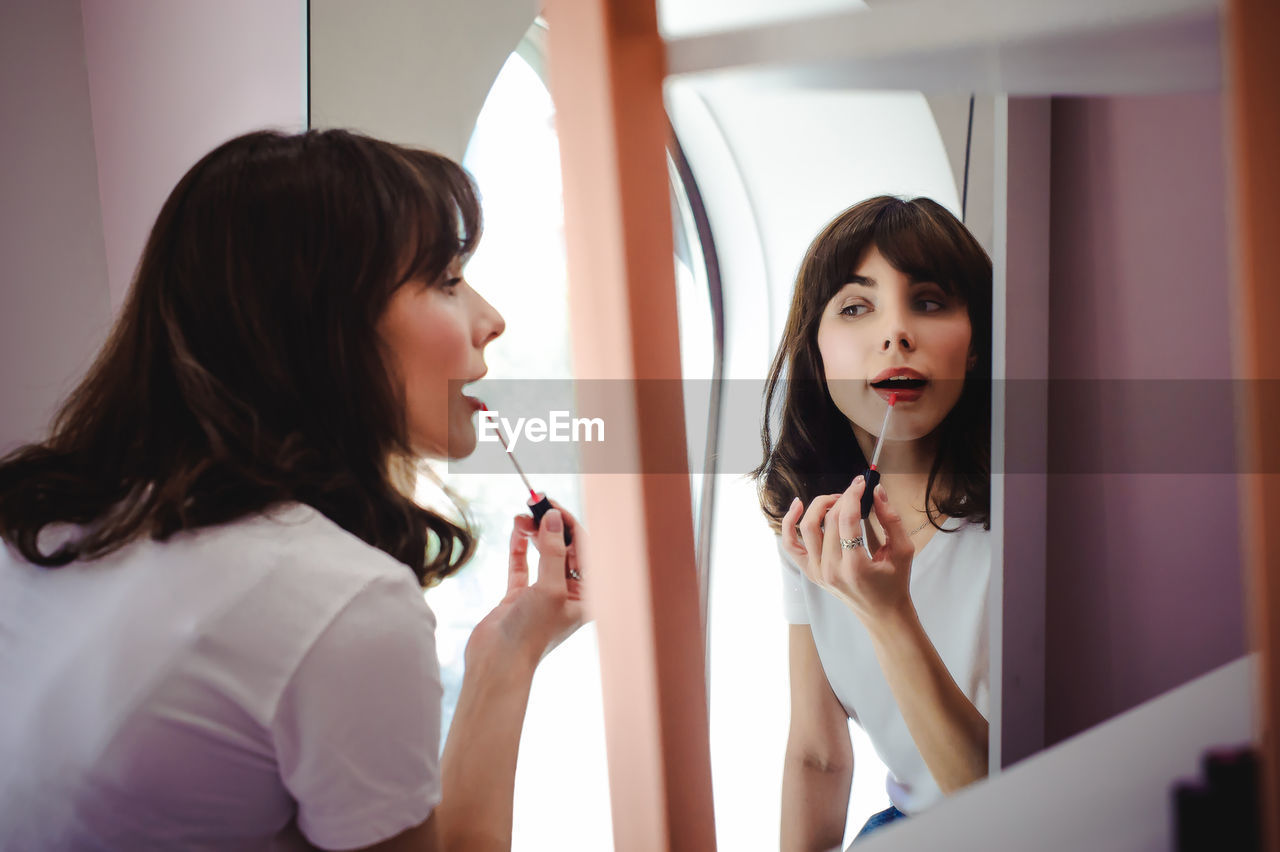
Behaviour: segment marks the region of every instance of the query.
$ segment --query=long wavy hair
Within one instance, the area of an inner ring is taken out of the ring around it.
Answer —
[[[167,199],[150,234],[123,310],[91,369],[61,407],[47,440],[18,448],[0,460],[0,533],[30,562],[51,568],[100,557],[143,535],[162,541],[179,532],[224,523],[291,500],[308,504],[346,530],[405,564],[427,586],[461,567],[475,552],[474,532],[457,497],[445,489],[460,513],[460,524],[415,504],[409,488],[417,462],[410,448],[403,392],[391,376],[389,356],[375,328],[393,293],[410,279],[438,284],[452,259],[470,255],[482,231],[477,189],[461,167],[441,155],[402,147],[338,129],[290,135],[271,131],[248,133],[218,146],[187,172]],[[77,524],[83,532],[49,553],[39,550],[39,531],[55,521]]]
[[[832,297],[849,281],[865,252],[874,245],[892,266],[915,279],[932,281],[966,304],[972,331],[972,346],[978,360],[966,376],[960,398],[938,427],[938,449],[929,471],[925,500],[943,515],[967,518],[990,529],[990,443],[992,267],[990,258],[966,228],[949,211],[927,197],[907,200],[881,195],[848,208],[829,223],[810,245],[799,270],[784,333],[767,378],[762,432],[763,462],[748,475],[756,481],[760,506],[774,532],[781,532],[781,519],[797,495],[807,506],[816,496],[842,492],[867,463],[846,416],[837,408],[828,390],[816,336],[822,313]],[[770,422],[777,396],[781,396],[778,431],[775,441]],[[941,529],[931,511],[931,524]]]

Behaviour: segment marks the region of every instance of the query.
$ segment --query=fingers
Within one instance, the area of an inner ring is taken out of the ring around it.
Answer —
[[[824,583],[830,583],[834,578],[842,557],[842,549],[840,545],[840,538],[839,517],[844,493],[838,495],[828,508],[824,521],[824,536],[822,546],[822,563],[824,571]]]
[[[578,601],[583,600],[583,583],[585,578],[582,569],[580,561],[576,552],[571,545],[566,555],[565,571],[566,589],[569,598]]]
[[[890,505],[883,485],[877,485],[874,494],[873,509],[885,533],[884,547],[888,548],[891,554],[914,554],[914,549],[907,534],[901,517]]]
[[[516,528],[523,532],[526,536],[533,536],[536,532],[536,528],[532,516],[525,514],[515,516],[514,520]]]
[[[577,518],[560,503],[548,497],[547,500],[557,510],[561,513],[565,522],[568,526],[570,536],[573,540],[569,546],[572,548],[577,542],[579,536],[586,532]]]
[[[546,584],[559,589],[567,589],[566,566],[566,559],[568,548],[563,539],[564,519],[561,510],[554,508],[544,514],[535,535],[535,542],[539,552],[538,585]]]
[[[571,597],[581,598],[581,584],[585,579],[587,571],[581,556],[585,549],[588,536],[587,530],[573,514],[556,501],[548,498],[555,510],[561,513],[570,530],[572,541],[566,549],[565,575]]]
[[[864,477],[860,475],[855,477],[841,497],[837,505],[837,515],[836,522],[840,539],[855,539],[861,535],[861,502],[866,483]],[[857,547],[842,551],[842,555],[854,557],[862,549]]]
[[[527,559],[527,555],[531,523],[521,524],[522,521],[532,522],[530,516],[520,515],[515,517],[512,530],[509,547],[508,591],[528,585],[529,571]]]
[[[799,525],[801,538],[807,558],[801,564],[810,578],[816,581],[820,575],[820,562],[823,552],[824,533],[821,526],[829,508],[839,499],[839,495],[822,495],[812,500]],[[833,535],[837,531],[830,529]]]
[[[805,547],[799,536],[796,524],[800,519],[803,513],[803,503],[797,495],[792,502],[781,522],[781,539],[784,550],[793,558],[798,565],[802,565],[806,558]]]

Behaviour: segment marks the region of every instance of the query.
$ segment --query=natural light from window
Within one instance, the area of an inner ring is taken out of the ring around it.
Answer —
[[[505,317],[506,332],[486,349],[488,376],[473,391],[495,409],[502,403],[485,392],[486,381],[509,387],[512,380],[567,380],[571,378],[559,155],[550,96],[538,75],[519,54],[510,56],[486,99],[463,163],[480,187],[484,216],[484,237],[465,271],[469,283]],[[597,850],[613,848],[595,626],[588,624],[541,662],[534,681],[519,752],[513,820],[513,850]],[[505,594],[508,543],[514,515],[526,512],[527,493],[513,468],[511,473],[440,475],[464,499],[481,532],[476,558],[458,574],[427,594],[438,619],[437,639],[445,684],[445,726],[449,725],[462,677],[464,646],[473,627]],[[577,476],[536,474],[533,485],[573,510],[581,509]],[[423,482],[424,499],[431,499],[432,486]],[[531,568],[536,571],[537,551],[530,549]],[[589,529],[590,521],[580,510],[574,512]]]

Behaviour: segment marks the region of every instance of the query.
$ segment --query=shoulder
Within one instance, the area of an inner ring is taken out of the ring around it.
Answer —
[[[310,505],[289,502],[225,525],[198,531],[192,543],[194,548],[221,561],[231,560],[288,577],[305,578],[307,585],[323,584],[332,589],[347,588],[353,591],[372,582],[418,588],[416,578],[408,567],[344,529]]]
[[[974,606],[985,600],[985,590],[991,577],[994,555],[994,535],[979,522],[971,522],[961,518],[953,518],[943,526],[954,531],[935,534],[940,545],[935,556],[950,582],[959,584],[979,596],[979,600],[974,600]]]
[[[262,528],[280,537],[285,558],[307,574],[308,584],[331,614],[314,625],[322,628],[312,636],[275,706],[270,723],[282,780],[298,804],[298,824],[303,834],[325,848],[351,848],[394,835],[425,820],[442,797],[439,764],[443,688],[434,637],[435,619],[410,569],[342,529],[310,507],[300,507],[281,517],[263,519]],[[331,595],[322,585],[343,587],[343,593]]]
[[[946,520],[942,525],[942,530],[935,532],[916,554],[912,576],[914,582],[932,576],[936,582],[940,577],[939,572],[955,581],[962,581],[968,585],[985,583],[990,574],[993,556],[993,536],[981,523],[953,517]]]
[[[282,658],[296,657],[338,621],[361,620],[362,613],[381,614],[387,625],[411,623],[431,632],[436,622],[416,578],[408,567],[334,523],[313,507],[292,502],[224,525],[199,530],[153,552],[164,562],[164,573],[177,572],[192,578],[205,576],[225,605],[214,622],[222,635],[242,629],[251,634],[272,636]]]
[[[782,539],[781,535],[774,535],[774,541],[777,554],[784,572],[788,573],[792,573],[803,576],[803,570],[796,560],[788,551]]]
[[[950,518],[943,525],[944,532],[938,535],[942,540],[950,542],[953,548],[964,551],[984,551],[989,553],[992,547],[993,537],[991,531],[985,528],[981,522],[973,521],[963,518]]]
[[[989,545],[992,537],[990,530],[986,529],[981,521],[960,517],[950,517],[942,525],[943,535],[945,539],[970,543]]]

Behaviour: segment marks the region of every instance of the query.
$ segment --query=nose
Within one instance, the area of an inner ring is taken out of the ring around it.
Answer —
[[[895,338],[899,347],[904,351],[912,351],[914,347],[913,342],[909,336],[901,335],[896,337],[886,338],[883,343],[882,347],[884,351],[890,351],[894,346]]]
[[[480,298],[482,303],[479,320],[476,325],[476,333],[478,341],[478,347],[482,348],[504,332],[506,326],[504,318],[494,307],[481,297]]]
[[[903,351],[913,351],[915,347],[914,331],[907,319],[907,312],[900,310],[890,310],[885,312],[885,334],[882,345],[882,350],[887,352],[899,347]]]

